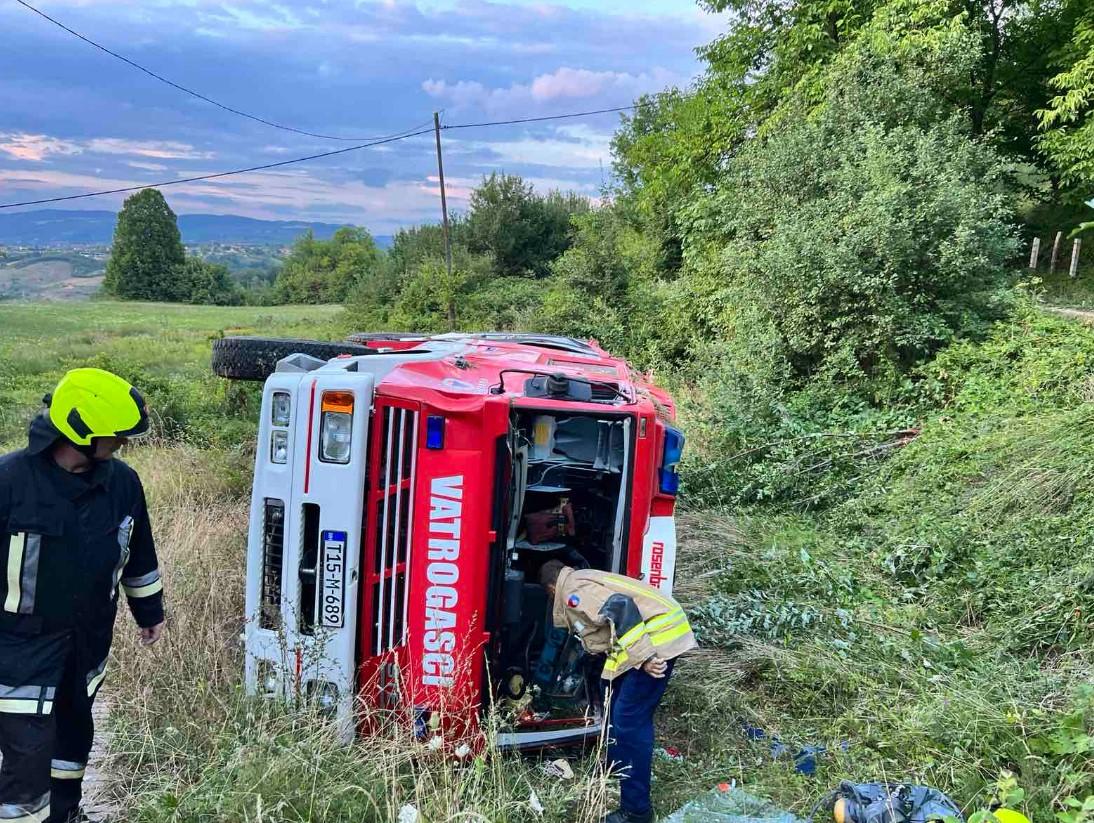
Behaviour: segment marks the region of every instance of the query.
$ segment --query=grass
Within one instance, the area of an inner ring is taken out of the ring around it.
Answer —
[[[916,378],[919,434],[831,509],[804,513],[759,506],[682,513],[678,595],[691,613],[704,649],[679,665],[659,720],[658,743],[682,749],[684,761],[656,760],[656,809],[665,814],[718,782],[735,779],[749,791],[801,814],[839,780],[913,780],[947,790],[967,811],[987,805],[1011,779],[1026,793],[1018,805],[1036,821],[1049,820],[1068,798],[1094,794],[1094,620],[1094,561],[1088,552],[1094,525],[1094,329],[1023,309],[983,341],[952,346]],[[347,324],[326,308],[205,308],[91,303],[80,306],[0,306],[0,385],[7,442],[14,444],[41,394],[69,366],[90,362],[112,366],[147,386],[159,413],[158,438],[128,455],[146,481],[165,571],[170,613],[167,637],[156,649],[138,649],[131,629],[120,627],[109,682],[115,701],[110,789],[128,819],[156,823],[191,821],[387,821],[412,804],[423,820],[596,820],[612,796],[595,757],[578,758],[571,781],[548,778],[536,760],[492,752],[464,763],[442,760],[396,731],[343,748],[307,709],[275,708],[244,697],[240,686],[243,555],[254,408],[251,390],[229,389],[206,373],[210,339],[234,331],[331,338]],[[808,744],[827,748],[812,777],[795,770],[793,754]],[[533,792],[545,812],[532,811]]]
[[[1081,263],[1075,278],[1069,277],[1069,256],[1055,273],[1050,274],[1046,271],[1039,272],[1033,286],[1047,305],[1085,309],[1094,309],[1094,263]],[[1087,250],[1086,255],[1094,254],[1094,252]]]
[[[392,821],[407,804],[419,809],[423,820],[524,820],[534,816],[530,803],[533,792],[547,810],[541,820],[560,821],[596,820],[603,813],[605,780],[591,759],[571,781],[550,779],[537,764],[512,755],[477,756],[464,766],[447,760],[397,731],[348,747],[340,746],[324,720],[305,709],[293,710],[246,698],[241,692],[242,651],[237,640],[242,629],[246,502],[237,496],[205,452],[188,447],[160,446],[133,451],[132,460],[149,489],[151,514],[157,524],[171,617],[163,643],[150,650],[139,647],[132,632],[120,633],[112,665],[111,689],[119,704],[112,718],[111,800],[139,821]]]
[[[346,329],[342,311],[339,307],[305,306],[254,308],[96,302],[78,304],[0,303],[0,444],[20,441],[27,420],[40,406],[40,401],[68,368],[91,365],[115,371],[141,387],[153,408],[160,432],[175,439],[182,437],[222,446],[233,446],[246,440],[254,426],[253,390],[235,389],[213,375],[208,367],[212,340],[225,335],[244,334],[335,339]]]
[[[725,651],[713,668],[727,685],[711,689],[689,684],[694,708],[721,701],[718,714],[777,732],[792,750],[808,742],[829,748],[815,782],[794,774],[788,761],[773,761],[743,732],[740,722],[702,755],[710,763],[753,760],[749,782],[785,805],[801,809],[811,790],[846,779],[912,780],[943,788],[968,810],[988,804],[1009,772],[1024,792],[1023,809],[1035,820],[1049,820],[1067,797],[1094,794],[1094,773],[1088,753],[1094,740],[1094,702],[1088,685],[1094,677],[1094,569],[1088,538],[1094,531],[1094,429],[1094,332],[1084,326],[1023,309],[980,344],[960,344],[946,351],[920,376],[919,391],[930,403],[918,437],[875,471],[849,500],[827,511],[802,514],[755,507],[737,512],[739,537],[726,550],[688,559],[704,571],[707,595],[692,605],[701,640]]]

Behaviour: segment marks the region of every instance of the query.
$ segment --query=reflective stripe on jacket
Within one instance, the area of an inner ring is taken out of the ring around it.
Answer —
[[[553,605],[553,621],[556,626],[567,627],[576,634],[588,653],[607,655],[602,676],[608,681],[653,657],[670,660],[698,646],[682,607],[671,597],[647,584],[632,578],[596,570],[576,570],[567,567],[559,574]]]

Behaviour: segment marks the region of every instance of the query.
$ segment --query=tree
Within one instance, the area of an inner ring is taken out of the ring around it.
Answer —
[[[973,331],[996,311],[992,300],[1017,245],[1011,232],[1003,163],[990,146],[972,136],[972,125],[960,113],[944,117],[945,107],[932,92],[932,71],[920,53],[895,62],[889,50],[864,45],[838,59],[828,73],[826,104],[814,111],[790,100],[775,132],[754,140],[734,159],[716,190],[689,213],[690,266],[687,277],[697,323],[726,338],[726,349],[753,371],[764,359],[786,389],[821,376],[844,386],[898,378],[957,336]],[[954,72],[977,56],[966,31],[954,30],[944,42],[931,42]]]
[[[296,241],[279,274],[275,286],[275,292],[279,301],[286,303],[337,303],[346,300],[359,281],[373,273],[380,264],[381,254],[367,229],[354,227],[342,227],[327,241],[317,240],[309,230]]]
[[[1061,71],[1051,79],[1050,83],[1056,94],[1038,115],[1044,133],[1040,140],[1040,146],[1065,184],[1074,187],[1084,200],[1094,192],[1094,8],[1077,20],[1070,42],[1055,53],[1056,62]]]
[[[544,197],[537,196],[531,185],[518,176],[495,173],[486,178],[472,193],[467,221],[467,244],[472,253],[489,253],[494,259],[496,272],[501,276],[530,275],[540,277],[548,275],[550,262],[569,247],[572,240],[571,217],[589,210],[588,201],[576,195],[553,192]]]
[[[177,276],[179,287],[185,294],[185,302],[196,304],[221,305],[238,305],[242,303],[243,298],[240,290],[233,280],[227,266],[211,263],[196,257],[188,257],[178,271]]]
[[[185,257],[175,214],[157,189],[145,189],[126,199],[118,216],[111,255],[106,267],[103,288],[107,293],[124,300],[168,301],[186,299],[185,290],[178,281],[177,272]]]

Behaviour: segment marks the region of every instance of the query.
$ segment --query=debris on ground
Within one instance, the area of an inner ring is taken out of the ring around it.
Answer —
[[[825,806],[832,809],[834,819],[840,823],[924,823],[936,820],[965,820],[960,810],[944,793],[930,787],[891,783],[870,783],[854,784],[844,780],[829,798]]]
[[[541,816],[545,810],[545,809],[534,790],[530,794],[528,801],[528,803],[533,812]]]
[[[678,762],[683,762],[685,758],[680,749],[671,746],[655,749],[654,754],[660,758],[666,760]]]
[[[546,775],[552,777],[560,779],[569,780],[574,778],[574,773],[572,768],[567,760],[562,757],[544,764],[543,769]]]
[[[399,810],[397,819],[397,823],[420,823],[421,817],[417,808],[411,804],[405,804]]]
[[[756,741],[770,741],[769,748],[770,756],[774,761],[789,756],[793,757],[795,770],[804,775],[809,776],[815,775],[817,768],[818,760],[827,754],[828,750],[826,746],[808,744],[800,747],[795,751],[781,740],[778,735],[770,734],[763,729],[749,724],[744,724],[744,733],[749,740]],[[843,741],[839,747],[842,752],[847,752],[850,746],[848,741]]]
[[[661,823],[807,823],[788,812],[775,806],[768,801],[757,798],[729,783],[721,783],[709,792],[692,800],[664,819]]]

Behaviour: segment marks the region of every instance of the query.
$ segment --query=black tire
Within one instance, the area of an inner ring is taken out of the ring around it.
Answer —
[[[212,371],[220,377],[237,380],[264,380],[273,373],[279,360],[290,355],[299,353],[326,360],[342,355],[365,355],[374,354],[375,350],[348,342],[283,339],[232,336],[214,340],[212,348]]]
[[[427,340],[430,335],[417,333],[387,332],[357,332],[350,334],[345,338],[347,342],[362,345],[371,342],[393,342],[411,340]]]

